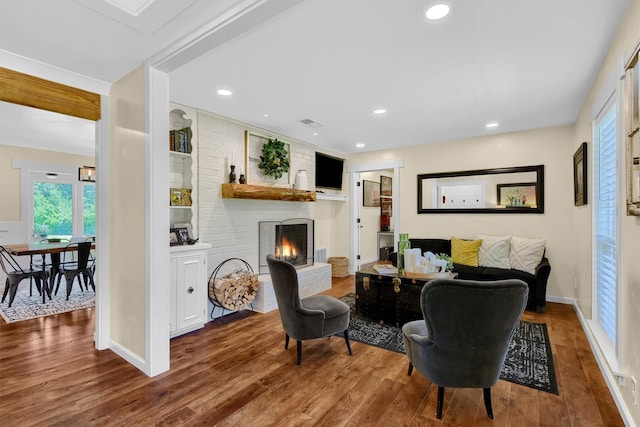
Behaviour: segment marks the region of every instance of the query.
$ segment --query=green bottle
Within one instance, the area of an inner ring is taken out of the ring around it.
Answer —
[[[400,233],[399,236],[400,239],[398,243],[398,255],[397,259],[398,275],[402,275],[404,267],[404,250],[412,248],[408,239],[408,234],[404,233]]]

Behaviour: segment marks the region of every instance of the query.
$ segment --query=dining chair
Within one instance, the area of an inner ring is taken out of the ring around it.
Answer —
[[[87,291],[90,284],[95,293],[95,284],[93,275],[94,269],[95,259],[91,253],[92,241],[79,242],[71,243],[66,246],[62,256],[62,261],[60,264],[61,275],[58,277],[55,292],[56,296],[59,289],[62,276],[64,276],[66,284],[66,298],[68,301],[72,288],[73,283],[77,277],[78,281],[81,290],[84,290],[82,284],[82,280],[84,280]],[[77,251],[77,256],[74,260],[68,261],[69,258],[72,258],[75,251]]]
[[[49,264],[46,263],[46,256],[30,255],[30,269],[34,270],[38,268],[47,270],[46,269],[48,264],[49,267],[49,279],[52,284],[60,273],[58,266],[60,263],[60,253],[53,253],[49,255],[50,260]],[[60,243],[69,243],[71,239],[65,238],[45,238],[38,241],[37,244]],[[30,296],[32,296],[33,278],[30,278]]]
[[[47,281],[47,274],[45,270],[41,269],[23,269],[7,249],[0,245],[0,264],[2,269],[6,275],[5,287],[2,298],[3,304],[8,293],[9,295],[9,306],[10,308],[15,298],[19,283],[26,278],[35,279],[36,285],[40,293],[45,292],[51,300],[51,293]]]

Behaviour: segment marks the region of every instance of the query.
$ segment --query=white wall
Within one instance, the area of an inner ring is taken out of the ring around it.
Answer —
[[[573,152],[573,126],[558,127],[421,145],[360,154],[348,157],[351,165],[363,164],[385,159],[402,159],[405,167],[400,169],[400,232],[409,233],[409,237],[472,238],[477,234],[502,235],[515,235],[523,237],[547,239],[547,253],[552,267],[547,294],[552,296],[573,298],[574,294],[573,279],[575,273],[573,235],[571,228],[571,217],[573,210],[572,158]],[[545,164],[545,214],[417,214],[417,174],[447,172],[490,168],[534,165]],[[338,219],[348,222],[348,218]]]

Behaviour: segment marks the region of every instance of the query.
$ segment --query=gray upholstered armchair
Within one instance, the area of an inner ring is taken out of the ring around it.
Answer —
[[[288,349],[290,336],[297,341],[297,364],[301,364],[302,346],[302,341],[317,338],[329,337],[337,333],[343,332],[348,351],[352,355],[348,332],[350,313],[349,306],[336,298],[325,295],[314,295],[300,300],[299,294],[297,273],[294,266],[287,262],[277,259],[273,255],[268,255],[267,260],[282,323],[285,333],[285,349]]]
[[[405,350],[410,361],[408,375],[411,375],[413,367],[438,387],[437,418],[441,418],[445,387],[464,388],[483,388],[485,405],[488,417],[493,418],[490,389],[497,383],[508,349],[510,341],[526,305],[528,292],[527,284],[519,279],[487,282],[449,279],[434,279],[427,283],[421,291],[421,307],[424,319],[407,323],[402,327]]]

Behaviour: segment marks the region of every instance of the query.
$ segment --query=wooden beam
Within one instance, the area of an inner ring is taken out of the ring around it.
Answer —
[[[55,112],[90,120],[99,120],[101,116],[100,101],[100,95],[80,89],[36,77],[0,67],[0,101],[8,102]]]
[[[244,184],[238,184],[222,183],[222,198],[229,198],[250,199],[273,200],[291,201],[306,202],[316,202],[316,195],[315,191],[308,191],[285,188],[268,186],[263,186]]]

